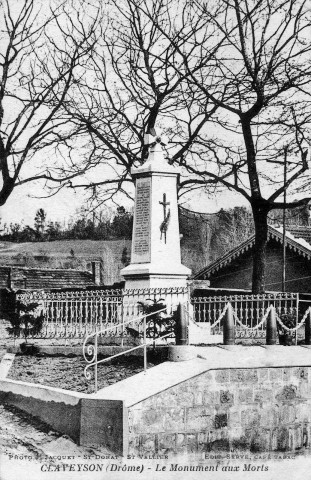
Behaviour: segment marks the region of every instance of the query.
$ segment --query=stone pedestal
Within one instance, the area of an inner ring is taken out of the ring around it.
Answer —
[[[132,241],[131,264],[120,271],[126,282],[125,289],[182,287],[186,286],[186,280],[192,271],[181,264],[177,195],[177,180],[180,173],[164,159],[162,148],[158,142],[151,147],[148,159],[142,166],[132,169],[131,173],[135,181],[136,190],[135,197],[134,223]]]

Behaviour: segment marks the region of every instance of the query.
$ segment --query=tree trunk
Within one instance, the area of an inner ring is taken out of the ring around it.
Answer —
[[[6,202],[9,197],[13,191],[14,187],[14,181],[11,179],[5,179],[7,180],[3,180],[3,185],[1,190],[0,188],[0,206],[3,206]]]
[[[265,289],[266,255],[266,248],[268,237],[268,221],[267,217],[270,209],[265,205],[254,203],[253,202],[252,207],[255,229],[255,243],[253,257],[253,265],[252,288],[252,294],[259,294],[264,293]]]

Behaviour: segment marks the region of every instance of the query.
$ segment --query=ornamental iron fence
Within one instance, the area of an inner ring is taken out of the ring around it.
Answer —
[[[142,314],[146,304],[151,303],[164,303],[167,314],[171,314],[178,304],[187,302],[189,298],[189,291],[187,287],[170,288],[135,289],[131,290],[97,290],[83,291],[49,292],[40,291],[18,294],[16,299],[25,304],[38,303],[37,310],[43,312],[45,319],[40,333],[32,336],[34,338],[83,338],[95,332],[102,331],[101,336],[116,337],[114,336],[125,337],[130,336],[129,330],[125,329],[124,324],[129,321],[133,322],[133,326],[140,331],[141,326],[138,321],[136,327],[134,319]]]
[[[193,310],[193,320],[199,327],[209,323],[211,334],[222,334],[223,328],[223,319],[228,303],[230,303],[232,307],[236,321],[236,337],[265,337],[266,313],[270,306],[274,307],[278,316],[281,318],[285,315],[290,316],[295,319],[295,324],[298,324],[299,306],[299,293],[284,293],[268,293],[260,295],[233,295],[202,297],[196,297],[191,299],[191,303]]]
[[[209,327],[211,334],[221,334],[223,329],[223,319],[225,306],[230,303],[238,321],[236,325],[236,337],[263,337],[265,333],[265,323],[264,318],[268,308],[273,305],[279,318],[291,317],[297,326],[305,312],[299,312],[299,306],[307,307],[311,302],[307,300],[299,301],[299,293],[269,293],[261,295],[230,295],[190,298],[188,287],[177,287],[175,288],[163,288],[124,290],[101,290],[54,292],[46,292],[42,291],[21,293],[17,295],[17,300],[25,304],[34,302],[39,304],[38,311],[43,311],[45,319],[40,333],[31,336],[35,338],[84,338],[96,332],[101,331],[101,337],[131,337],[131,328],[135,328],[141,337],[142,331],[142,324],[134,321],[146,310],[146,305],[155,304],[164,305],[166,314],[171,314],[180,303],[184,306],[189,321],[198,326]],[[127,321],[131,323],[131,327],[126,328]]]

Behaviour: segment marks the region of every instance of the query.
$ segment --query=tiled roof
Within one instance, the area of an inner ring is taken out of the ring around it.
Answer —
[[[207,279],[215,272],[227,265],[254,246],[255,240],[255,234],[254,234],[239,245],[228,252],[197,273],[192,277],[195,279],[200,279],[202,278]],[[300,238],[296,238],[290,233],[286,231],[286,242],[287,248],[310,260],[311,258],[311,245],[305,240]],[[278,228],[268,225],[268,239],[273,239],[281,243],[283,240],[283,232],[281,227]]]
[[[11,279],[11,288],[15,290],[22,289],[32,290],[41,289],[73,288],[78,288],[90,286],[94,286],[93,276],[92,273],[85,271],[69,269],[45,269],[37,268],[15,267],[4,267],[0,266],[0,287],[2,288],[10,286],[10,277]]]
[[[290,225],[286,227],[287,231],[291,233],[295,238],[303,239],[307,241],[307,242],[311,244],[311,226],[307,225]]]

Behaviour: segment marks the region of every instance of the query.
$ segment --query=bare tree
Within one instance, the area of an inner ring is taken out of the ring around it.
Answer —
[[[200,3],[195,0],[122,0],[117,3],[107,2],[107,21],[101,32],[101,42],[97,44],[89,63],[85,67],[85,74],[79,77],[63,105],[65,118],[73,125],[72,136],[82,133],[89,150],[84,160],[88,166],[98,167],[97,174],[80,183],[72,182],[73,188],[82,187],[89,190],[93,199],[105,201],[121,191],[128,194],[131,181],[130,170],[133,165],[144,162],[148,149],[143,134],[153,132],[154,126],[161,128],[169,139],[165,146],[170,162],[184,167],[180,190],[181,194],[197,188],[221,188],[237,192],[250,202],[254,219],[256,237],[253,274],[253,291],[257,293],[264,291],[265,271],[265,252],[268,232],[267,215],[273,209],[293,208],[309,202],[309,195],[289,203],[279,200],[285,191],[306,185],[309,180],[307,149],[310,138],[310,37],[310,13],[307,0],[208,0]],[[283,182],[283,170],[276,161],[282,161],[287,167],[287,181]]]
[[[88,165],[80,165],[74,157],[74,153],[69,143],[72,132],[66,126],[66,120],[62,117],[60,108],[66,100],[69,92],[90,56],[96,42],[96,26],[99,22],[100,12],[94,5],[88,14],[82,4],[74,1],[74,6],[68,1],[43,2],[32,0],[3,0],[1,7],[0,68],[1,83],[0,88],[0,173],[2,181],[0,185],[0,206],[4,205],[16,186],[39,180],[60,186],[70,179],[84,172]],[[56,155],[51,151],[53,145],[57,151]]]
[[[140,0],[122,0],[114,5],[107,1],[107,22],[101,31],[101,42],[97,44],[91,60],[88,64],[85,76],[79,79],[69,101],[64,104],[68,120],[74,125],[73,129],[83,125],[89,136],[89,156],[86,161],[92,163],[97,173],[81,182],[71,182],[74,188],[82,187],[89,191],[92,199],[100,203],[115,197],[119,191],[130,196],[132,180],[130,174],[131,167],[144,162],[148,154],[149,144],[145,142],[144,134],[160,131],[164,137],[163,146],[171,162],[181,162],[190,147],[207,121],[219,107],[215,105],[202,102],[205,94],[199,94],[201,102],[197,101],[198,91],[184,81],[190,74],[184,68],[185,57],[192,66],[192,74],[204,66],[205,59],[194,58],[192,48],[185,49],[188,40],[197,36],[210,45],[211,53],[217,46],[213,40],[214,29],[206,30],[204,20],[197,18],[195,22],[191,19],[191,13],[185,1],[159,0],[144,2]]]
[[[211,183],[220,184],[243,195],[251,203],[256,233],[253,272],[253,292],[258,293],[264,291],[265,273],[265,252],[268,232],[267,217],[269,212],[274,209],[292,208],[308,203],[310,194],[295,201],[285,202],[280,199],[286,190],[305,187],[310,184],[307,159],[310,131],[311,112],[310,108],[311,52],[311,13],[309,3],[305,0],[224,0],[216,13],[213,9],[214,2],[189,2],[188,7],[192,12],[195,25],[198,18],[205,20],[206,28],[213,28],[217,31],[218,47],[210,56],[210,45],[202,38],[189,38],[185,51],[195,46],[194,53],[199,56],[202,67],[195,72],[184,54],[184,67],[189,88],[197,91],[197,99],[201,99],[200,94],[204,94],[206,104],[218,107],[213,116],[214,127],[196,140],[183,163],[191,177],[185,180],[181,186],[190,188]],[[288,178],[284,182],[283,171]],[[177,46],[172,38],[173,45]]]

